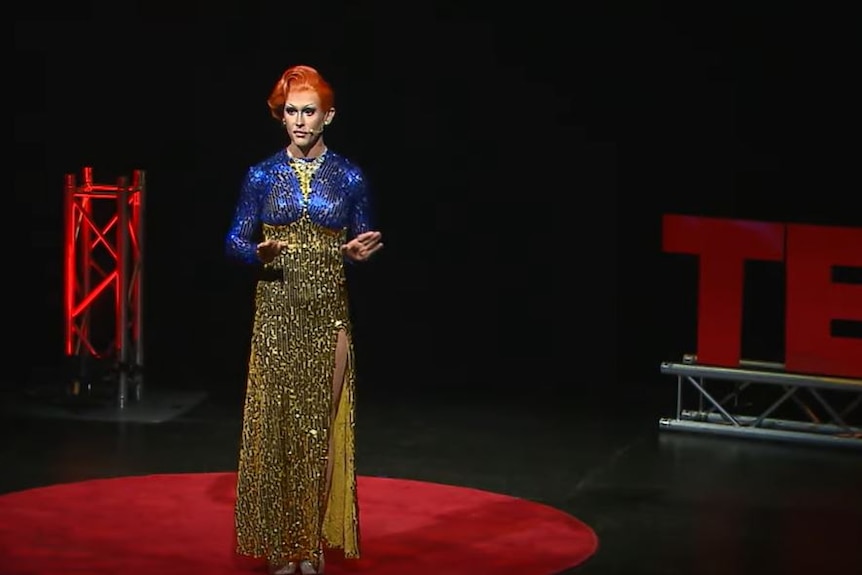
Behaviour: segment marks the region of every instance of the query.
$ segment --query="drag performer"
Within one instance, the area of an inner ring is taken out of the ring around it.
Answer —
[[[315,69],[300,65],[285,70],[267,100],[271,114],[284,125],[290,144],[247,170],[226,240],[228,256],[259,268],[238,466],[235,517],[238,554],[267,559],[272,573],[324,573],[324,548],[340,549],[346,558],[359,558],[360,544],[354,455],[355,367],[345,265],[365,261],[382,248],[381,233],[373,228],[367,180],[359,166],[325,146],[324,133],[335,117],[333,89]]]

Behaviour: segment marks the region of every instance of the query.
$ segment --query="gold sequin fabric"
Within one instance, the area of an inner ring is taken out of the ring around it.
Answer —
[[[238,553],[263,558],[274,564],[318,558],[321,546],[341,549],[346,557],[359,557],[359,531],[354,456],[355,372],[343,257],[339,249],[346,239],[345,232],[320,226],[305,214],[297,220],[283,225],[263,224],[263,237],[285,242],[289,245],[276,260],[267,266],[276,278],[256,284],[255,308],[239,461],[235,515]],[[330,423],[336,344],[340,331],[347,335],[348,351],[347,365],[336,416]],[[315,164],[309,162],[295,168],[306,200]],[[328,499],[325,482],[330,438],[333,442],[333,477]]]

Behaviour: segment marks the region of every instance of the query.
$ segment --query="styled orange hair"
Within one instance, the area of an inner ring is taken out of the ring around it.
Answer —
[[[304,65],[297,65],[287,69],[276,84],[267,101],[272,116],[278,120],[282,119],[288,92],[293,91],[311,90],[316,92],[321,101],[322,108],[324,113],[334,106],[334,93],[330,85],[320,74],[317,70],[312,67]]]

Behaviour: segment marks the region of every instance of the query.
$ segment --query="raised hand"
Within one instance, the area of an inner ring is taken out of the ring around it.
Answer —
[[[368,231],[358,235],[347,243],[341,246],[341,251],[345,256],[354,261],[365,261],[384,246],[381,241],[382,235],[379,231]]]
[[[283,243],[275,240],[270,239],[258,244],[256,252],[259,260],[265,264],[272,262],[279,254],[283,247]]]

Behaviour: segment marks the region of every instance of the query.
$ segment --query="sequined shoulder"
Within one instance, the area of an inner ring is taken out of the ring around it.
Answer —
[[[274,153],[262,160],[250,166],[249,170],[249,175],[251,178],[260,179],[265,177],[273,172],[276,167],[287,165],[287,154],[282,150],[277,151],[279,152]]]
[[[359,188],[364,188],[366,179],[363,171],[359,165],[342,155],[330,150],[327,153],[327,162],[341,174],[347,187],[352,190]]]

